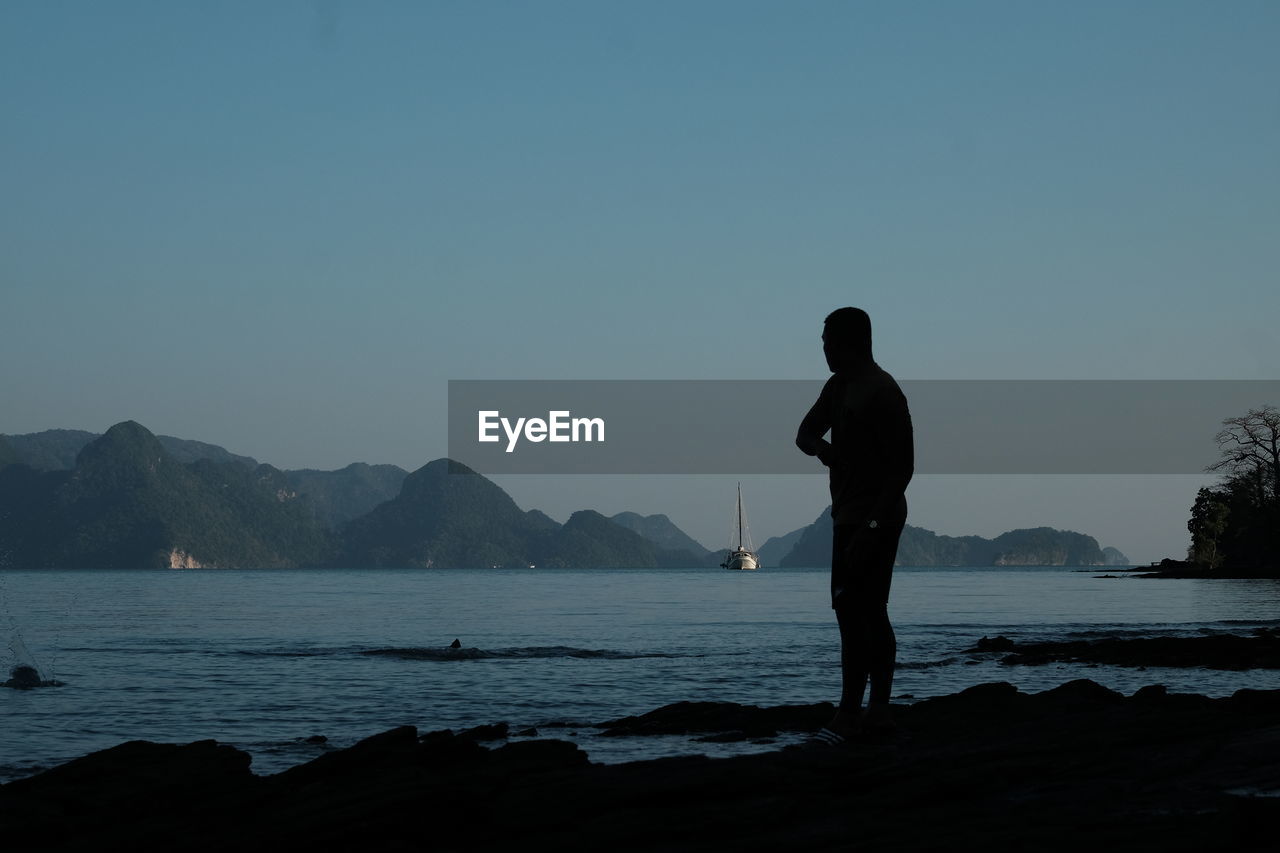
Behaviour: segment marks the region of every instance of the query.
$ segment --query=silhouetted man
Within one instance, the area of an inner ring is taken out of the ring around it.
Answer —
[[[845,306],[827,316],[822,336],[824,355],[833,374],[799,427],[796,443],[803,452],[817,457],[829,470],[834,529],[830,594],[841,634],[842,696],[836,715],[820,737],[835,743],[861,730],[892,726],[888,710],[896,653],[896,639],[886,611],[897,545],[907,517],[905,490],[913,474],[914,462],[912,426],[907,401],[895,380],[872,360],[870,317],[860,309]],[[865,716],[860,710],[869,677],[871,689]]]

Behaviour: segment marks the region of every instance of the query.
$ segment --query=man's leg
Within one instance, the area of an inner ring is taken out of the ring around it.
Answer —
[[[840,708],[834,721],[847,731],[856,728],[861,723],[861,707],[869,680],[871,688],[866,719],[868,725],[879,727],[891,725],[888,709],[896,657],[896,639],[886,610],[894,560],[901,528],[894,525],[886,529],[836,527],[834,539],[832,587],[833,600],[841,635],[842,689]]]
[[[889,704],[896,659],[896,638],[887,614],[887,604],[881,604],[873,614],[868,614],[865,621],[867,636],[868,660],[867,664],[871,690],[865,717],[866,724],[871,727],[886,727],[892,725],[889,714]]]
[[[854,582],[851,547],[854,528],[846,525],[836,525],[833,532],[831,587],[832,606],[835,611],[840,632],[842,684],[841,698],[834,716],[827,727],[831,730],[846,737],[857,733],[861,722],[861,703],[868,675],[864,652],[864,645],[858,618],[850,604],[854,599],[852,586]]]
[[[839,710],[848,720],[856,720],[860,717],[863,699],[871,667],[870,652],[871,638],[866,618],[856,606],[847,603],[836,609],[841,641],[842,688]]]
[[[841,659],[843,672],[841,708],[848,711],[860,710],[868,679],[871,687],[870,704],[887,704],[890,696],[896,656],[896,638],[888,617],[886,604],[872,602],[854,602],[836,609],[841,636]]]
[[[900,522],[869,531],[861,556],[863,570],[867,579],[864,618],[868,652],[868,668],[871,690],[864,721],[868,727],[881,728],[892,726],[889,709],[896,658],[896,637],[888,616],[887,607],[897,549],[903,526]]]

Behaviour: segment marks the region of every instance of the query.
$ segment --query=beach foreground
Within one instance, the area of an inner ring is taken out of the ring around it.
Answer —
[[[1280,814],[1280,690],[1244,690],[1223,699],[1171,694],[1154,685],[1126,697],[1083,679],[1038,694],[1025,694],[1004,683],[991,683],[897,709],[900,731],[839,747],[796,747],[732,758],[685,757],[600,766],[572,743],[539,737],[507,738],[504,726],[420,735],[412,726],[393,729],[274,776],[254,776],[247,753],[208,740],[179,746],[132,741],[0,787],[0,820],[8,849],[103,849],[370,850],[542,848],[581,849],[953,849],[982,844],[990,849],[1079,850],[1082,843],[1141,850],[1251,849],[1271,837]],[[619,737],[694,731],[719,739],[766,737],[779,731],[816,731],[831,711],[827,704],[762,708],[725,703],[681,703],[603,725]]]

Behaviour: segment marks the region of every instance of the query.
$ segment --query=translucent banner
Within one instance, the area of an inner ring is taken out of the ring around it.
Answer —
[[[823,467],[794,447],[795,430],[822,388],[823,380],[456,380],[448,382],[449,457],[485,474],[698,474],[739,475],[820,473]],[[1214,439],[1224,420],[1280,401],[1280,380],[901,380],[913,418],[917,474],[1196,474],[1220,458]]]

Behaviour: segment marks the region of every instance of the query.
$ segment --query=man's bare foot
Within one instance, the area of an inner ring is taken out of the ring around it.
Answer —
[[[888,703],[877,703],[875,704],[868,704],[861,721],[864,730],[878,732],[888,732],[896,728],[895,724],[891,717]]]
[[[852,713],[838,709],[826,728],[846,739],[854,737],[860,733],[862,726],[862,721],[857,713]]]

